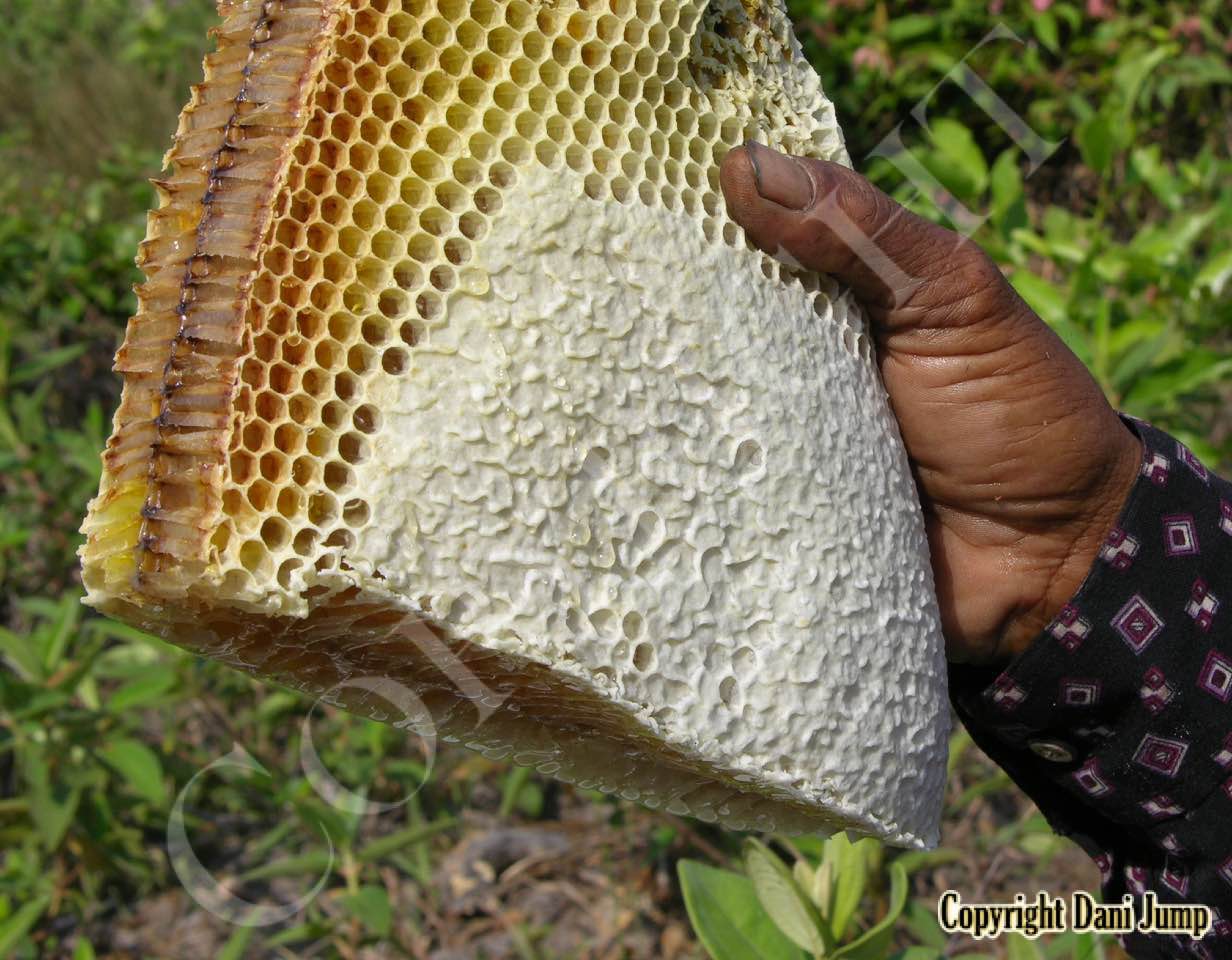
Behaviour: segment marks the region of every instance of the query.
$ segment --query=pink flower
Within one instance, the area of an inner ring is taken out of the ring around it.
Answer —
[[[1004,11],[1004,0],[990,0],[989,7],[989,14],[993,16],[998,16]]]
[[[1032,0],[1032,6],[1036,12],[1046,12],[1053,4],[1054,0]]]
[[[854,53],[852,59],[853,66],[857,68],[864,68],[884,73],[888,73],[890,66],[887,56],[881,50],[865,45],[857,49]]]
[[[1104,19],[1112,17],[1115,13],[1114,5],[1106,0],[1087,0],[1086,9],[1087,13],[1090,17]]]
[[[1173,30],[1173,36],[1183,36],[1191,39],[1200,37],[1202,32],[1202,21],[1200,17],[1193,16],[1184,19],[1177,23]]]

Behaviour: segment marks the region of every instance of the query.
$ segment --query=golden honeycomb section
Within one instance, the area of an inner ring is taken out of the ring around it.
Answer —
[[[408,370],[417,344],[435,327],[446,324],[451,290],[483,293],[488,278],[467,264],[521,170],[532,164],[582,175],[590,198],[665,207],[690,215],[709,240],[736,245],[745,242],[724,209],[717,178],[724,152],[752,137],[801,153],[841,155],[831,121],[809,128],[776,123],[773,111],[793,108],[741,98],[768,56],[788,59],[792,42],[785,17],[773,29],[735,0],[708,4],[637,0],[574,4],[484,0],[353,0],[338,21],[333,47],[308,105],[307,120],[273,210],[247,307],[222,496],[222,520],[210,540],[210,593],[268,608],[271,591],[302,590],[307,572],[337,570],[372,512],[356,482],[356,467],[369,457],[382,429],[376,382]],[[763,270],[776,278],[787,271],[766,257]],[[820,281],[810,274],[796,280],[817,289]],[[853,330],[849,348],[868,350]]]
[[[88,592],[181,594],[185,582],[203,572],[211,530],[218,523],[220,490],[231,421],[231,387],[245,343],[242,334],[247,300],[274,199],[291,161],[290,148],[302,131],[301,112],[331,43],[341,6],[333,0],[225,0],[218,6],[224,22],[215,32],[218,49],[204,60],[205,81],[194,88],[165,161],[170,176],[156,183],[160,206],[149,214],[147,237],[137,257],[147,279],[137,290],[139,306],[115,362],[125,384],[106,450],[100,491],[84,523],[83,578]]]

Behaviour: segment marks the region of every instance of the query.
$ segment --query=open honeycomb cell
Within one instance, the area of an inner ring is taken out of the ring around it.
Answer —
[[[776,0],[222,0],[216,48],[181,117],[139,260],[146,278],[115,365],[125,381],[82,554],[87,603],[190,648],[382,719],[431,723],[444,738],[644,803],[738,827],[798,831],[849,827],[907,845],[936,840],[947,721],[939,628],[918,504],[860,314],[827,278],[802,273],[752,250],[725,211],[717,179],[723,154],[750,137],[797,154],[847,161],[835,117]],[[362,681],[373,676],[403,684],[419,707],[411,719]]]

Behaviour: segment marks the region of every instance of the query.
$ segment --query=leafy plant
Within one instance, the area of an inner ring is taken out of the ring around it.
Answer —
[[[761,906],[751,881],[744,875],[683,858],[678,865],[678,874],[687,910],[695,932],[712,957],[718,960],[733,958],[762,959],[803,957],[803,952],[778,927]]]
[[[908,889],[907,874],[901,865],[893,861],[883,868],[883,849],[877,841],[867,838],[853,843],[841,832],[821,842],[821,857],[815,865],[800,853],[790,869],[768,846],[750,837],[743,847],[744,875],[682,859],[678,869],[685,901],[693,927],[714,960],[765,957],[848,958],[852,960],[875,960],[886,956],[896,921],[906,905]],[[876,922],[863,920],[860,908],[871,886],[888,884],[885,910]]]

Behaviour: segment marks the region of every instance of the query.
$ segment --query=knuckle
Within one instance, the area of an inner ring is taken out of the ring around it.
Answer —
[[[866,235],[871,238],[876,235],[880,227],[891,219],[893,202],[869,181],[861,176],[852,174],[848,187],[844,191],[842,201],[844,212],[853,223]]]
[[[995,263],[985,252],[969,240],[964,239],[960,252],[961,267],[957,274],[962,278],[971,308],[976,312],[992,314],[1004,314],[1013,300],[1012,289]]]

